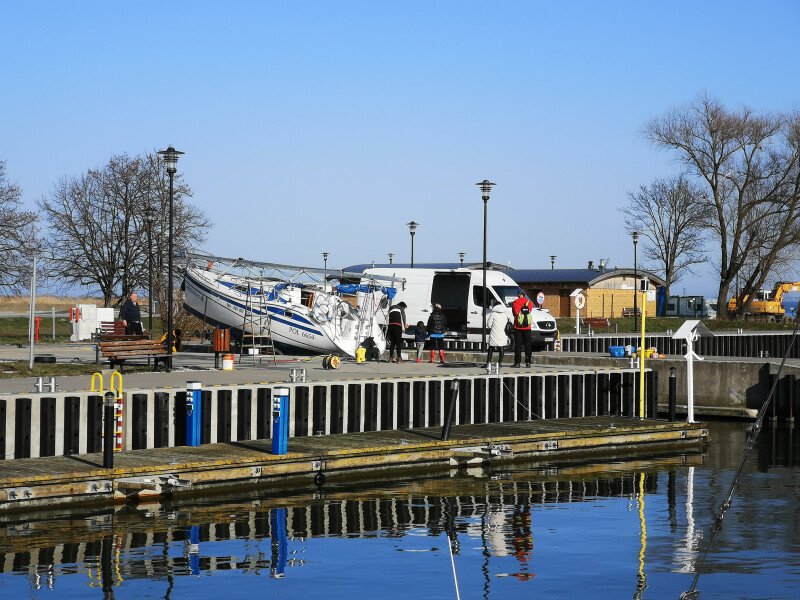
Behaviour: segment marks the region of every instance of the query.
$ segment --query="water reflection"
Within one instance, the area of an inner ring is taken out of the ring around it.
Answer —
[[[439,555],[451,553],[464,597],[505,598],[515,586],[535,586],[537,591],[562,589],[566,575],[593,597],[666,597],[665,588],[677,594],[694,571],[715,506],[728,484],[746,432],[740,424],[716,424],[711,432],[715,444],[708,453],[560,467],[517,464],[496,471],[458,471],[430,478],[277,497],[262,489],[225,497],[196,498],[126,506],[82,516],[65,514],[5,516],[0,534],[0,589],[24,575],[31,590],[63,588],[64,579],[77,589],[97,588],[104,598],[114,598],[115,591],[169,598],[192,578],[236,571],[238,587],[250,585],[242,575],[317,582],[316,577],[334,577],[350,568],[346,555],[351,551],[375,561],[374,569],[391,569],[394,561],[381,548],[402,552],[420,573],[418,582],[409,582],[418,597],[456,596],[449,567],[424,575]],[[744,479],[730,517],[706,566],[717,573],[759,572],[753,553],[766,534],[790,556],[800,548],[797,524],[754,528],[746,525],[775,511],[774,501],[785,485],[796,485],[797,479],[782,474],[796,463],[794,429],[766,426],[748,475]],[[605,566],[609,560],[615,570],[602,588],[595,579],[574,570],[588,564]],[[349,589],[311,588],[328,597],[348,597],[353,591]],[[788,591],[800,581],[800,566],[791,566]],[[798,508],[798,499],[779,498],[789,515]],[[764,473],[779,469],[778,480],[764,480]],[[129,587],[134,580],[146,583],[144,588]],[[327,539],[347,543],[320,546]],[[366,587],[370,575],[361,573]],[[617,549],[616,538],[625,542]]]

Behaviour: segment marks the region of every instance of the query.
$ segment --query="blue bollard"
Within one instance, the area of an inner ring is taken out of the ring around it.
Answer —
[[[188,539],[189,543],[188,549],[190,574],[193,575],[200,575],[200,557],[199,553],[200,533],[200,527],[195,525],[190,527]]]
[[[288,548],[287,527],[286,523],[287,517],[287,508],[273,508],[270,512],[270,525],[272,541],[271,545],[272,549],[270,576],[274,578],[281,578],[285,577],[285,568],[287,563],[288,553]]]
[[[200,446],[202,438],[201,433],[202,426],[201,415],[202,404],[201,399],[201,382],[189,381],[186,386],[186,446]]]
[[[278,455],[287,454],[288,450],[289,416],[289,388],[276,388],[273,393],[273,413],[272,436],[272,453]]]

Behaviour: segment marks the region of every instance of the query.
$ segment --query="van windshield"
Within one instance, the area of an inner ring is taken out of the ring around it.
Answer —
[[[520,290],[519,286],[492,286],[492,289],[500,300],[507,306],[510,306],[517,298]]]

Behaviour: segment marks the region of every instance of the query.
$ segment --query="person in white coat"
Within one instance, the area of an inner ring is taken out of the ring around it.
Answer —
[[[509,344],[509,340],[506,330],[507,324],[512,323],[505,307],[500,303],[494,300],[492,309],[487,318],[487,325],[489,328],[489,333],[487,359],[484,368],[487,368],[492,361],[493,350],[497,348],[499,365],[503,362],[505,347]]]

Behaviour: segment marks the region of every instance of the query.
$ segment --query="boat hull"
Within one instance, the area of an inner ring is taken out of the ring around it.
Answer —
[[[267,335],[266,319],[261,319],[265,310],[271,319],[269,328],[274,345],[283,352],[310,354],[341,353],[353,356],[357,345],[355,339],[338,339],[332,322],[320,323],[314,317],[313,312],[306,307],[284,302],[277,298],[262,302],[260,308],[252,308],[253,319],[244,317],[249,310],[244,294],[237,294],[211,277],[187,271],[184,280],[185,296],[184,303],[187,310],[208,323],[231,328],[235,337],[241,337],[247,322],[262,320],[266,325],[247,332],[257,335]],[[383,342],[383,336],[378,333],[376,341]]]

